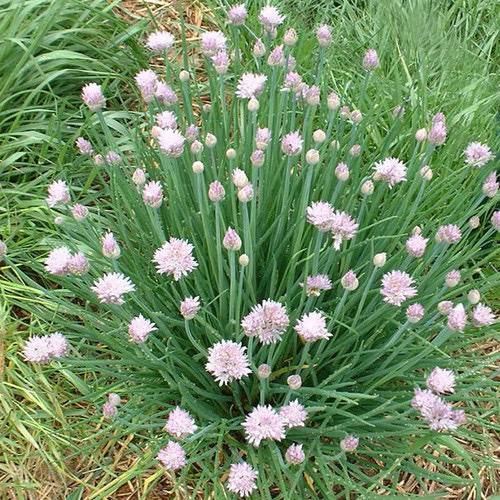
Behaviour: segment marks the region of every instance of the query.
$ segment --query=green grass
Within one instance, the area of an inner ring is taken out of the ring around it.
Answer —
[[[78,94],[83,83],[96,77],[107,82],[106,92],[113,97],[147,61],[137,42],[147,22],[129,25],[112,14],[112,6],[104,2],[14,1],[0,2],[5,11],[0,29],[0,159],[2,172],[0,230],[9,247],[9,257],[24,274],[3,264],[0,284],[2,305],[0,330],[5,345],[0,404],[4,415],[0,429],[5,438],[0,446],[0,488],[18,498],[36,498],[47,473],[65,491],[60,498],[82,498],[85,490],[89,498],[109,498],[118,487],[144,473],[155,477],[147,486],[155,486],[156,470],[148,470],[148,450],[144,458],[141,441],[127,443],[127,434],[101,428],[92,401],[111,389],[98,383],[108,379],[111,363],[92,374],[83,364],[73,372],[65,369],[55,373],[23,363],[17,352],[27,336],[44,332],[75,311],[61,311],[62,305],[52,297],[61,297],[66,291],[43,294],[37,284],[40,279],[24,259],[38,260],[54,242],[54,227],[43,201],[47,184],[60,175],[81,187],[81,196],[94,194],[87,184],[89,169],[74,159],[73,143],[84,122]],[[376,47],[383,58],[383,69],[371,84],[368,99],[380,108],[380,130],[374,132],[373,146],[390,123],[390,109],[404,102],[410,110],[418,105],[423,114],[404,117],[418,129],[425,115],[442,109],[449,118],[450,129],[474,131],[497,152],[499,147],[496,111],[498,107],[498,33],[495,25],[499,8],[495,1],[447,2],[413,1],[397,2],[349,2],[336,5],[326,1],[304,2],[281,2],[283,12],[291,12],[286,24],[299,27],[301,37],[321,19],[334,26],[335,42],[329,50],[324,79],[348,101],[358,95],[360,82],[351,80],[348,71],[368,47]],[[475,445],[476,452],[444,437],[433,445],[427,445],[425,455],[441,444],[455,453],[450,462],[463,472],[441,470],[427,475],[430,480],[479,489],[479,467],[484,466],[491,483],[490,492],[499,492],[495,482],[493,457],[487,458],[490,434],[498,433],[499,428],[492,418],[498,411],[495,357],[484,357],[484,366],[477,366],[479,356],[468,348],[470,341],[482,342],[479,336],[456,345],[461,350],[457,365],[470,368],[467,404],[473,416],[473,428],[465,437]],[[416,475],[422,474],[413,453],[423,442],[408,450],[403,439],[395,452],[401,461],[378,475],[371,492],[376,492],[383,480],[397,484],[399,469],[414,470]],[[463,148],[471,138],[466,133],[455,134],[456,153],[442,152],[443,166],[438,175],[452,180]],[[115,468],[115,454],[126,441],[125,452],[143,458],[127,471]],[[495,272],[494,262],[483,261],[488,249],[481,252],[483,273]],[[298,57],[311,72],[316,62],[307,67],[307,51],[313,47],[312,41]],[[489,373],[488,378],[478,375],[481,367]],[[95,432],[89,432],[89,415]],[[140,423],[138,414],[128,416]],[[139,490],[146,491],[144,483],[139,482]]]

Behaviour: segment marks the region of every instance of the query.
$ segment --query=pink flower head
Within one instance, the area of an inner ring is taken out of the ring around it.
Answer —
[[[236,251],[240,249],[242,245],[241,239],[235,230],[230,227],[228,227],[222,242],[225,249],[229,250]]]
[[[106,106],[106,100],[102,92],[101,86],[95,83],[90,83],[85,85],[82,89],[82,99],[89,108],[93,112],[99,111]]]
[[[179,443],[172,441],[168,441],[166,447],[159,451],[156,457],[162,464],[166,470],[176,470],[181,468],[186,465],[186,455],[182,447]]]
[[[64,276],[69,274],[70,270],[69,263],[70,265],[71,254],[70,249],[64,246],[53,249],[49,254],[45,262],[44,266],[46,271],[50,274],[58,276]]]
[[[141,93],[142,98],[148,103],[153,101],[155,97],[155,93],[157,86],[158,80],[158,76],[153,70],[149,69],[147,70],[143,70],[135,75],[135,80],[138,87]]]
[[[266,52],[266,48],[264,44],[260,38],[255,41],[253,48],[253,53],[255,57],[259,58],[263,56]]]
[[[379,59],[377,51],[373,49],[369,49],[364,55],[362,64],[364,69],[367,71],[372,71],[378,67],[379,65]]]
[[[321,339],[327,339],[333,335],[327,331],[326,324],[326,319],[318,312],[311,312],[305,314],[298,320],[296,325],[294,328],[300,337],[305,342],[315,342]]]
[[[359,444],[359,438],[358,438],[354,436],[348,436],[341,440],[340,444],[340,448],[345,452],[352,452],[356,450],[358,448]]]
[[[65,336],[58,332],[55,332],[47,337],[48,346],[51,356],[56,357],[63,357],[67,355],[70,347],[68,342]]]
[[[412,256],[416,258],[422,257],[425,251],[427,243],[429,239],[423,237],[417,233],[408,238],[405,245],[408,253]]]
[[[298,465],[305,461],[305,454],[302,448],[304,446],[301,444],[292,444],[287,450],[285,454],[285,460],[289,463],[293,465]]]
[[[118,414],[118,410],[116,406],[109,401],[108,401],[103,405],[102,410],[102,414],[105,419],[110,420],[114,419]]]
[[[263,150],[255,149],[250,156],[250,161],[252,165],[253,166],[257,168],[262,166],[264,162],[264,158],[265,158]]]
[[[230,60],[229,56],[225,50],[221,50],[211,57],[212,61],[217,73],[222,75],[226,73],[229,66]]]
[[[411,406],[415,409],[419,411],[427,410],[431,408],[439,398],[436,394],[427,389],[423,390],[419,388],[415,388],[415,394],[411,402]]]
[[[228,16],[230,23],[236,26],[244,25],[247,15],[247,10],[244,4],[237,4],[231,7],[228,12]]]
[[[317,228],[322,232],[326,232],[331,230],[334,217],[334,213],[333,208],[330,203],[326,202],[318,201],[320,202],[313,202],[307,209],[307,221],[313,225]]]
[[[238,168],[237,168],[233,170],[232,175],[232,181],[234,185],[238,188],[242,188],[248,184],[249,182],[248,178],[244,171]]]
[[[160,31],[160,30],[152,33],[148,36],[146,45],[153,51],[157,52],[161,52],[172,49],[174,42],[174,36],[170,33],[166,31]]]
[[[230,492],[237,494],[241,497],[247,497],[257,488],[256,481],[258,474],[258,472],[251,467],[248,463],[244,462],[236,464],[232,464],[228,476],[227,487]]]
[[[491,219],[491,223],[493,227],[496,231],[500,231],[500,211],[495,211],[492,216]]]
[[[306,296],[320,296],[321,291],[325,290],[329,290],[333,287],[330,278],[325,274],[318,274],[320,275],[307,276],[306,283]],[[304,286],[301,283],[300,286]]]
[[[108,232],[101,238],[102,252],[105,257],[113,259],[119,259],[121,252],[117,242],[112,232]]]
[[[198,296],[194,297],[186,297],[180,304],[180,310],[181,314],[186,320],[190,320],[194,318],[198,311],[200,307],[200,300]]]
[[[441,430],[455,430],[458,426],[457,422],[455,421],[452,409],[452,405],[445,402],[439,397],[434,400],[430,406],[421,409],[421,413],[424,419],[431,429],[436,431]]]
[[[265,439],[280,441],[285,437],[285,424],[283,418],[269,405],[259,405],[250,412],[242,425],[244,427],[247,441],[257,447],[259,446],[261,441]]]
[[[94,151],[90,142],[82,137],[78,137],[75,143],[80,152],[80,154],[85,155],[92,155]]]
[[[446,140],[447,134],[447,130],[444,121],[437,121],[433,123],[433,124],[428,134],[428,139],[432,144],[437,145],[443,145]]]
[[[345,182],[349,177],[349,170],[346,164],[341,162],[342,163],[339,163],[335,169],[335,175],[339,181]]]
[[[118,164],[122,162],[121,156],[117,153],[113,151],[109,151],[105,156],[105,161],[110,165],[114,165]]]
[[[186,128],[185,135],[187,141],[191,143],[195,141],[197,137],[199,132],[198,128],[195,124],[191,124]]]
[[[460,229],[457,225],[451,224],[447,224],[449,225],[444,225],[439,227],[435,237],[436,242],[440,243],[455,244],[459,242],[461,238],[461,233]]]
[[[202,50],[205,56],[209,57],[214,56],[217,52],[226,50],[226,45],[227,39],[225,35],[220,31],[208,31],[201,34],[201,44]]]
[[[422,305],[418,303],[417,303],[410,305],[407,309],[406,314],[407,320],[411,323],[416,323],[422,319],[425,313],[425,311]]]
[[[426,386],[435,393],[440,394],[447,392],[453,393],[455,384],[455,376],[451,370],[443,369],[439,367],[435,367],[432,371],[428,377],[426,381]]]
[[[108,396],[108,402],[114,406],[117,406],[121,404],[121,398],[118,394],[114,393],[110,393]]]
[[[284,66],[285,64],[285,56],[283,48],[283,45],[279,45],[274,48],[269,55],[267,60],[267,64],[270,66]]]
[[[384,301],[392,305],[401,306],[404,301],[415,296],[417,294],[417,290],[412,286],[415,280],[406,273],[398,270],[393,270],[383,275],[382,280],[382,287],[380,292],[384,297]]]
[[[59,180],[53,182],[48,188],[48,195],[49,195],[46,199],[47,204],[51,208],[68,204],[70,201],[70,193],[65,181]]]
[[[155,251],[153,261],[157,266],[157,274],[163,274],[172,275],[175,281],[177,281],[184,276],[195,269],[198,265],[192,254],[194,246],[187,241],[176,238],[170,238],[170,240],[165,242],[160,248]]]
[[[447,274],[445,280],[445,285],[449,287],[454,287],[458,285],[462,276],[458,270],[453,270],[448,273]]]
[[[396,158],[391,157],[376,163],[374,167],[375,172],[373,176],[375,180],[379,180],[387,182],[390,189],[396,184],[407,180],[406,175],[407,169],[403,162]]]
[[[320,89],[318,86],[314,85],[310,87],[306,85],[302,85],[302,94],[307,104],[312,106],[314,105],[318,105],[320,101]]]
[[[258,16],[258,20],[263,26],[265,31],[269,32],[273,32],[275,28],[279,25],[283,23],[285,16],[280,14],[277,8],[272,6],[264,6],[261,10]]]
[[[206,371],[212,374],[220,386],[225,385],[236,380],[240,380],[243,376],[247,376],[251,371],[249,367],[249,362],[248,357],[245,353],[246,348],[242,344],[226,340],[222,340],[208,349],[208,361],[205,366]]]
[[[255,139],[257,149],[262,150],[266,150],[270,142],[271,138],[271,131],[267,128],[257,128]]]
[[[161,183],[158,181],[150,181],[144,186],[142,194],[144,203],[154,209],[160,208],[163,200],[163,192]]]
[[[341,279],[341,284],[344,289],[348,291],[353,291],[357,289],[359,285],[359,282],[355,273],[351,268]]]
[[[151,332],[157,330],[155,324],[149,320],[143,317],[141,313],[138,316],[133,318],[130,322],[128,326],[128,330],[129,336],[131,341],[139,343],[144,343],[148,337]]]
[[[453,302],[451,301],[445,300],[447,301],[443,301],[439,302],[437,307],[439,311],[442,315],[447,316],[449,315],[453,308]]]
[[[198,428],[188,412],[177,407],[169,413],[166,424],[164,428],[169,434],[179,439],[184,439],[186,436],[194,434]]]
[[[238,81],[237,87],[236,96],[240,98],[245,98],[249,99],[254,98],[258,98],[262,92],[265,84],[267,80],[267,76],[263,74],[244,73]]]
[[[500,185],[497,180],[497,176],[496,172],[492,172],[484,181],[482,185],[482,191],[485,196],[492,198],[496,195],[499,190]]]
[[[284,90],[291,91],[296,93],[300,92],[303,84],[301,76],[297,72],[289,71],[286,76],[284,82]]]
[[[489,147],[485,144],[478,142],[471,142],[467,147],[464,152],[466,158],[465,162],[473,166],[480,167],[484,165],[490,161],[493,156],[491,151]]]
[[[120,273],[116,272],[106,274],[94,282],[91,288],[97,295],[101,303],[110,303],[120,305],[124,303],[123,296],[125,294],[135,290],[135,285],[131,282],[129,278]]]
[[[217,202],[223,199],[225,195],[225,190],[222,184],[218,181],[213,181],[211,184],[210,182],[208,194],[209,198],[212,202]]]
[[[467,322],[467,316],[463,304],[459,304],[454,307],[448,315],[447,321],[447,325],[450,330],[455,331],[463,332]]]
[[[254,306],[249,314],[242,318],[241,325],[246,335],[250,337],[257,336],[263,344],[275,343],[280,340],[282,336],[289,324],[289,318],[283,305],[278,302],[270,300],[265,300],[260,304]]]
[[[177,121],[176,117],[172,111],[164,111],[157,114],[156,117],[156,124],[163,129],[177,129]]]
[[[471,319],[474,326],[479,327],[488,326],[492,325],[495,321],[495,316],[493,313],[491,308],[480,303],[471,311]]]
[[[336,210],[332,219],[331,225],[330,229],[332,233],[334,241],[334,245],[333,246],[335,250],[339,250],[343,241],[352,239],[354,236],[359,226],[349,214]]]
[[[48,341],[48,336],[36,336],[31,338],[26,341],[23,351],[23,354],[26,360],[32,362],[42,364],[46,364],[50,362],[52,353],[50,344]]]
[[[90,266],[88,261],[85,256],[82,252],[78,252],[72,255],[68,263],[68,267],[70,272],[76,275],[85,275],[88,271]]]
[[[301,404],[296,400],[291,402],[284,406],[280,408],[279,412],[279,416],[281,417],[286,428],[300,427],[304,427],[306,425],[304,423],[307,417],[307,412]]]
[[[155,96],[161,104],[163,104],[166,106],[173,106],[178,100],[177,96],[173,90],[169,85],[164,82],[160,80],[156,85]]]
[[[326,25],[322,25],[317,28],[316,32],[316,36],[320,47],[325,47],[329,45],[331,43],[332,39],[332,35],[330,27]]]
[[[80,222],[86,219],[89,213],[88,208],[83,205],[79,204],[75,204],[71,209],[73,217],[76,221]]]
[[[161,151],[165,154],[169,156],[175,157],[179,157],[183,152],[185,139],[179,131],[171,129],[165,129],[159,134],[158,139],[159,147]]]
[[[249,183],[244,186],[238,190],[237,195],[238,198],[240,202],[245,203],[249,201],[253,198],[254,194],[253,188],[251,183]]]
[[[281,148],[284,154],[291,156],[297,155],[301,153],[303,144],[303,140],[299,131],[295,131],[288,134],[283,137],[281,145]]]

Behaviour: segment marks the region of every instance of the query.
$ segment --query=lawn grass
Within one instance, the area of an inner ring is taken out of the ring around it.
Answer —
[[[3,35],[0,47],[0,156],[2,173],[0,231],[9,248],[9,257],[21,267],[26,256],[38,257],[45,249],[55,227],[43,202],[47,184],[59,174],[78,185],[85,185],[88,175],[74,160],[73,143],[83,122],[78,95],[82,84],[98,75],[101,80],[109,79],[109,89],[130,82],[132,77],[148,61],[137,44],[147,21],[127,23],[118,15],[126,3],[44,1],[1,1],[5,12],[0,30]],[[332,87],[348,99],[359,83],[350,81],[346,69],[355,65],[366,48],[374,46],[382,53],[384,71],[370,94],[371,101],[388,111],[398,104],[422,104],[426,113],[443,110],[449,118],[450,129],[459,124],[478,131],[478,137],[499,151],[496,110],[498,106],[498,36],[495,24],[499,7],[491,0],[464,2],[404,1],[335,3],[305,0],[301,2],[280,2],[283,12],[291,12],[287,24],[300,26],[299,36],[322,20],[334,26],[335,40],[323,78],[332,82]],[[132,436],[102,434],[98,419],[94,418],[91,432],[85,419],[98,411],[86,402],[91,399],[94,379],[63,370],[58,376],[24,363],[17,353],[21,344],[29,335],[43,333],[50,323],[50,316],[59,314],[57,304],[49,302],[29,281],[30,276],[17,275],[2,263],[0,331],[4,345],[1,369],[2,434],[7,436],[1,444],[0,492],[15,498],[109,498],[120,488],[143,492],[157,480],[157,472],[141,468],[141,442],[131,442]],[[464,498],[481,482],[480,490],[496,494],[494,457],[488,455],[492,441],[499,437],[496,367],[498,344],[489,345],[483,368],[488,377],[471,392],[477,398],[473,440],[448,449],[449,454],[461,455],[465,465],[452,471],[464,484],[456,488],[452,498]],[[150,9],[158,15],[158,22],[169,27],[169,13],[151,2]],[[464,363],[478,359],[465,343],[460,354]],[[222,9],[206,14],[208,23],[223,18]],[[403,459],[414,463],[416,475],[423,463],[410,455]],[[470,138],[464,135],[455,140],[460,152]],[[412,486],[408,478],[408,493],[418,493],[418,482]],[[382,480],[371,490],[383,494]],[[440,483],[438,474],[426,481]],[[397,481],[397,469],[387,477]],[[411,117],[417,126],[423,116]],[[44,309],[44,316],[30,313]],[[169,485],[155,485],[160,491]],[[251,6],[258,11],[259,1]],[[440,175],[454,175],[451,170]]]

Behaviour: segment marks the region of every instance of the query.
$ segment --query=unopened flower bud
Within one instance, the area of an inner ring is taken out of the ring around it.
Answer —
[[[252,97],[249,101],[247,106],[249,111],[251,112],[255,112],[259,109],[260,105],[258,100],[256,98]]]
[[[320,156],[318,151],[314,149],[311,149],[307,151],[306,156],[306,161],[309,165],[313,165],[317,164],[320,160]]]
[[[353,270],[349,270],[341,279],[341,284],[344,289],[348,291],[353,291],[357,289],[359,285],[359,282],[356,275]]]
[[[79,204],[75,204],[71,209],[73,217],[76,221],[80,222],[86,219],[89,213],[88,208],[83,205]]]
[[[355,123],[360,123],[362,119],[362,115],[361,111],[357,110],[353,110],[351,113],[351,120]]]
[[[258,149],[254,151],[253,151],[250,157],[250,159],[252,166],[257,167],[261,167],[264,163],[264,152]]]
[[[313,141],[316,143],[323,143],[326,139],[326,134],[323,130],[319,129],[318,129],[314,131],[313,136]]]
[[[270,366],[266,364],[261,364],[258,368],[258,377],[262,379],[266,379],[270,376],[271,372],[271,366]]]
[[[372,181],[368,180],[363,183],[361,187],[361,193],[366,196],[373,194],[374,190],[374,185]]]
[[[209,147],[207,148],[212,148],[217,144],[217,140],[216,136],[208,132],[205,138],[205,146]]]
[[[300,376],[301,375],[292,375],[287,378],[287,383],[290,389],[293,390],[298,390],[302,385],[302,380]]]
[[[239,236],[233,228],[229,227],[228,228],[223,239],[223,244],[224,248],[228,250],[237,251],[241,248],[242,242]]]
[[[285,33],[283,40],[285,45],[290,46],[291,46],[295,45],[298,39],[296,31],[292,28],[288,30]]]
[[[359,444],[359,438],[358,438],[354,436],[348,436],[340,441],[340,448],[345,452],[352,452],[356,450]]]
[[[155,125],[155,126],[152,127],[151,132],[152,137],[157,138],[160,136],[163,131],[164,130],[160,127]]]
[[[253,47],[253,52],[255,57],[261,57],[266,53],[266,49],[264,44],[261,39],[258,39],[255,43]]]
[[[422,232],[421,228],[418,225],[413,228],[412,233],[414,235],[419,234],[419,236]]]
[[[63,218],[60,216],[56,216],[54,219],[54,223],[57,225],[62,225],[63,223]]]
[[[242,188],[248,184],[249,182],[248,178],[244,171],[238,168],[237,168],[233,170],[232,175],[232,179],[233,183],[236,187],[241,189]]]
[[[427,136],[427,132],[425,128],[420,128],[422,129],[418,129],[415,134],[415,138],[417,142],[422,142],[426,140]]]
[[[339,181],[344,182],[348,180],[349,178],[349,170],[346,164],[344,163],[339,163],[335,169],[335,174],[336,176]]]
[[[203,145],[200,141],[196,140],[195,139],[192,143],[190,148],[192,153],[195,154],[199,154],[203,149]]]
[[[193,161],[192,168],[193,172],[199,174],[197,173],[202,173],[204,170],[204,164],[200,161],[195,161],[194,163]]]
[[[474,290],[469,291],[467,297],[470,304],[475,305],[479,303],[481,298],[480,293],[479,291],[474,289]]]
[[[404,106],[398,105],[393,109],[392,115],[393,113],[393,117],[402,117],[406,113],[406,109]]]
[[[384,251],[383,253],[379,253],[374,256],[373,261],[373,265],[376,267],[382,267],[386,264],[387,256],[387,255]]]
[[[249,263],[250,260],[247,254],[241,254],[239,258],[239,263],[242,267],[246,267]]]
[[[0,261],[2,260],[7,253],[7,246],[4,242],[0,240]]]
[[[226,157],[231,160],[236,158],[237,154],[235,149],[231,148],[229,148],[226,152]]]
[[[338,150],[340,146],[340,145],[339,141],[334,139],[330,143],[330,148],[336,150]]]
[[[438,303],[438,309],[441,314],[446,316],[452,311],[453,307],[453,303],[450,301],[442,301]]]
[[[240,202],[245,203],[251,200],[252,199],[254,194],[252,185],[253,184],[249,183],[247,185],[240,189],[238,191],[237,195]]]
[[[108,402],[115,406],[117,406],[121,404],[121,399],[119,395],[115,393],[110,393],[108,396]]]
[[[428,166],[423,166],[420,170],[420,175],[424,180],[429,181],[431,180],[433,176],[433,172],[431,168]]]
[[[329,110],[335,110],[339,108],[340,104],[340,99],[338,95],[333,92],[328,95],[327,102],[327,106]]]
[[[146,182],[146,178],[145,173],[142,169],[138,168],[133,172],[132,178],[133,182],[137,185],[135,186],[141,186]]]
[[[350,156],[355,157],[359,156],[361,152],[361,147],[359,144],[355,144],[350,148],[349,153]]]
[[[469,219],[468,224],[471,229],[476,229],[480,224],[480,220],[478,216],[474,216]]]
[[[185,70],[181,70],[179,74],[179,78],[181,82],[186,82],[189,80],[190,76],[189,72]]]
[[[225,190],[221,183],[218,181],[214,181],[209,185],[209,189],[208,193],[209,199],[213,202],[217,202],[221,200],[225,195]]]

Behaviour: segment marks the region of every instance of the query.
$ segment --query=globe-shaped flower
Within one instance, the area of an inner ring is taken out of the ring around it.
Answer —
[[[379,180],[387,182],[390,189],[396,184],[407,180],[406,175],[407,169],[403,162],[396,158],[385,158],[380,162],[375,163],[374,170],[375,170],[374,177],[375,180]]]
[[[311,206],[307,207],[307,221],[313,225],[317,228],[322,232],[326,232],[332,230],[332,224],[334,217],[334,211],[332,205],[327,202],[318,201],[320,202],[313,202]]]
[[[161,52],[166,50],[170,50],[173,46],[174,42],[174,36],[170,33],[166,31],[160,31],[160,30],[152,33],[148,36],[147,41],[147,45],[152,51]]]
[[[46,199],[47,204],[51,208],[68,204],[71,200],[70,193],[65,181],[59,180],[53,182],[48,188],[48,195],[49,195]]]
[[[305,454],[302,448],[304,446],[301,444],[292,444],[287,450],[285,454],[285,460],[289,463],[293,465],[298,465],[302,463],[305,459]]]
[[[170,240],[165,242],[160,248],[155,251],[153,260],[156,264],[157,268],[157,273],[162,274],[171,275],[177,281],[184,276],[195,269],[198,265],[192,254],[194,246],[187,241],[176,238],[170,238]]]
[[[262,92],[265,84],[267,80],[267,76],[262,74],[244,73],[238,81],[237,87],[236,96],[240,98],[245,98],[249,99],[254,98],[258,98]]]
[[[225,385],[239,379],[251,373],[248,357],[245,353],[246,348],[240,343],[236,343],[232,341],[224,340],[208,348],[208,361],[205,366],[206,370],[213,375],[220,386]]]
[[[198,428],[195,423],[193,419],[187,411],[183,410],[179,407],[174,408],[168,415],[167,421],[164,428],[167,432],[178,439],[182,439],[189,435],[194,434]]]
[[[165,154],[169,156],[175,157],[179,157],[183,153],[184,147],[185,138],[176,130],[170,129],[166,129],[161,131],[158,137],[158,141],[160,150]]]
[[[47,272],[53,275],[59,276],[63,276],[67,275],[70,271],[70,267],[71,253],[68,247],[59,247],[52,250],[45,261],[44,267]]]
[[[461,233],[460,229],[457,225],[451,224],[447,224],[449,225],[444,225],[439,227],[435,237],[436,242],[440,243],[455,244],[459,242],[461,238]]]
[[[422,257],[425,251],[427,243],[430,239],[422,237],[420,234],[414,234],[407,240],[405,245],[406,247],[407,253],[416,258]]]
[[[301,135],[299,131],[295,131],[285,135],[282,140],[281,144],[281,148],[284,154],[289,156],[293,156],[297,155],[301,153],[303,144],[303,140]]]
[[[321,339],[327,339],[333,335],[327,331],[325,318],[320,312],[311,312],[303,315],[297,322],[297,324],[294,328],[300,337],[305,342],[314,342]]]
[[[319,274],[312,276],[308,276],[306,280],[306,296],[320,296],[321,291],[331,290],[333,284],[327,274]],[[300,286],[304,286],[301,283]]]
[[[280,340],[282,335],[285,331],[289,324],[289,318],[283,305],[278,302],[270,300],[265,300],[260,304],[254,306],[249,314],[243,318],[241,325],[246,335],[250,337],[257,336],[263,344],[275,343]]]
[[[443,369],[439,367],[435,367],[427,378],[426,383],[427,387],[434,392],[438,394],[442,394],[448,392],[454,393],[455,380],[455,376],[451,370]]]
[[[466,158],[465,162],[473,166],[480,167],[484,165],[490,161],[493,156],[489,147],[485,144],[478,142],[471,142],[467,147],[464,152]]]
[[[236,464],[232,464],[228,476],[227,487],[229,491],[237,494],[243,497],[247,497],[257,488],[256,481],[258,474],[258,472],[251,467],[248,463],[244,462]]]
[[[151,332],[157,330],[155,324],[149,320],[143,317],[141,313],[138,316],[133,318],[130,322],[128,326],[128,330],[129,336],[131,341],[139,343],[145,342]]]
[[[247,415],[245,422],[241,425],[244,427],[247,441],[257,447],[259,446],[262,440],[267,439],[279,441],[285,437],[285,432],[284,421],[280,415],[269,405],[268,406],[260,405],[253,409],[251,413]]]
[[[176,442],[172,441],[168,441],[167,446],[159,451],[156,458],[162,463],[166,470],[178,470],[186,465],[186,456],[185,452],[180,444]]]
[[[463,304],[459,304],[454,307],[448,315],[447,321],[447,325],[450,330],[455,331],[463,332],[467,323],[467,315]]]
[[[406,273],[398,270],[394,270],[384,275],[382,279],[382,286],[380,293],[384,296],[383,300],[389,304],[397,306],[401,306],[404,301],[415,296],[417,294],[417,290],[412,286],[415,280]]]
[[[304,423],[307,417],[307,412],[301,404],[296,400],[291,402],[284,406],[279,409],[279,414],[283,421],[286,428],[300,427],[304,427]]]
[[[95,83],[90,83],[85,85],[82,89],[82,99],[91,111],[98,111],[106,106],[106,101],[104,95],[103,95],[101,86]]]
[[[109,303],[119,305],[124,304],[123,295],[135,290],[135,285],[131,283],[130,278],[126,277],[122,274],[117,272],[109,273],[96,280],[91,288],[97,295],[101,303]]]
[[[331,225],[330,230],[331,230],[334,242],[333,246],[335,250],[339,250],[341,246],[342,242],[353,238],[359,225],[355,222],[353,218],[347,213],[336,210],[331,221]]]
[[[264,6],[261,10],[258,16],[259,20],[267,32],[271,32],[279,25],[283,23],[285,16],[280,14],[277,8],[272,6]]]
[[[471,319],[474,326],[479,327],[488,326],[492,325],[495,321],[495,316],[491,308],[480,303],[471,311]]]

